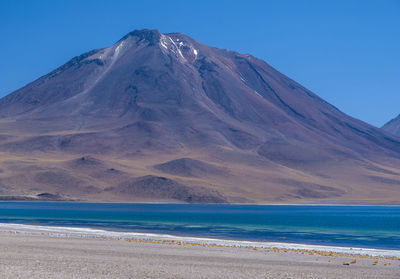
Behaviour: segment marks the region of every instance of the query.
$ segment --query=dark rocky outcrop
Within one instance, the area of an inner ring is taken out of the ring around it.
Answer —
[[[163,172],[170,174],[179,176],[194,177],[203,177],[209,175],[226,175],[227,173],[226,169],[215,165],[203,162],[199,160],[188,158],[182,158],[173,160],[160,164],[155,165],[154,168]]]
[[[203,187],[189,187],[173,180],[163,177],[148,175],[123,183],[116,189],[108,189],[114,191],[116,190],[125,195],[130,195],[135,198],[154,199],[161,199],[174,200],[192,203],[222,203],[227,202],[226,198],[215,190],[210,190]]]

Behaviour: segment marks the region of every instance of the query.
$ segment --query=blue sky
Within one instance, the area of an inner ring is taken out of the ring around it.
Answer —
[[[213,46],[252,54],[266,61],[280,71],[316,93],[346,113],[377,126],[381,125],[400,113],[400,0],[352,1],[284,1],[222,1],[215,0],[189,1],[118,1],[94,1],[0,0],[0,51],[1,55],[0,80],[0,97],[5,95],[61,65],[71,58],[91,49],[109,46],[131,30],[146,28],[158,29],[161,33],[179,32],[190,36],[203,43]]]

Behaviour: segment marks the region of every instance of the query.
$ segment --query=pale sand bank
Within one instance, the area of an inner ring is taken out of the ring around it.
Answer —
[[[306,252],[293,249],[253,248],[235,248],[227,242],[213,244],[195,240],[195,238],[188,238],[184,241],[179,241],[171,236],[136,234],[132,237],[117,237],[110,231],[106,237],[100,230],[44,227],[40,228],[18,225],[9,226],[2,224],[0,228],[0,278],[342,278],[400,278],[400,259],[374,259],[364,256],[339,256],[335,253],[328,257],[326,251],[318,253],[310,251]],[[356,260],[353,264],[343,265],[343,262],[349,263]],[[374,260],[377,264],[373,265]]]

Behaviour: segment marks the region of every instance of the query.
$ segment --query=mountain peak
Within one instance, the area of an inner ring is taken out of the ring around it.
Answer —
[[[129,37],[136,37],[140,39],[138,40],[145,40],[151,43],[152,44],[154,44],[158,42],[161,36],[161,34],[158,30],[154,29],[141,29],[139,30],[135,30],[129,33],[123,37],[120,41],[126,40]]]
[[[144,42],[151,46],[158,45],[163,52],[170,54],[174,56],[182,62],[195,61],[199,54],[199,49],[193,45],[197,42],[192,39],[180,33],[171,33],[161,34],[158,30],[152,29],[143,29],[139,30],[135,30],[129,33],[117,42],[117,47],[124,44],[124,43],[128,38],[135,37],[138,43]]]

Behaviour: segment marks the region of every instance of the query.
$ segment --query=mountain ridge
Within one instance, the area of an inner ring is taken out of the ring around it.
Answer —
[[[387,123],[382,126],[382,129],[398,137],[400,137],[400,113],[399,115],[391,120]]]

